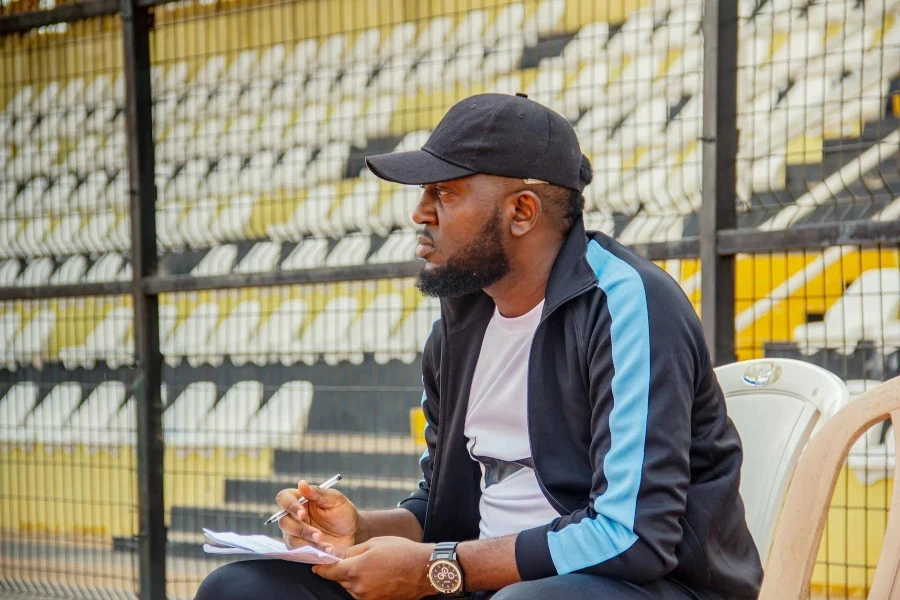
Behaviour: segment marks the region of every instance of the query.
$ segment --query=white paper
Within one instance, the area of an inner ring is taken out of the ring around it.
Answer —
[[[204,545],[204,551],[213,554],[247,554],[309,564],[331,564],[339,561],[339,558],[310,546],[305,546],[293,549],[289,549],[284,543],[262,535],[241,535],[231,532],[216,532],[203,528],[203,533],[211,540],[221,546]]]

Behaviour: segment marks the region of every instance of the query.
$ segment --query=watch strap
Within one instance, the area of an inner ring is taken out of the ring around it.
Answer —
[[[456,549],[459,543],[460,542],[442,542],[437,544],[431,556],[431,562],[442,559],[457,562]]]

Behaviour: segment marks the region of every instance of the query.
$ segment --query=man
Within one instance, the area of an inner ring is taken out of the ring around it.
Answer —
[[[435,323],[423,353],[423,409],[427,422],[420,488],[393,510],[360,512],[337,490],[320,490],[301,480],[297,490],[282,490],[276,501],[291,514],[279,523],[290,546],[313,544],[345,558],[334,565],[310,567],[282,562],[243,562],[218,569],[201,586],[198,599],[297,598],[413,599],[460,590],[496,600],[552,599],[711,599],[756,597],[762,574],[758,555],[746,525],[739,487],[742,453],[739,437],[727,415],[696,314],[676,282],[658,268],[602,234],[584,231],[582,192],[593,176],[571,125],[558,114],[524,97],[487,94],[469,98],[452,107],[420,151],[368,157],[369,168],[382,179],[424,187],[412,219],[423,228],[416,254],[427,262],[416,283],[423,293],[441,297],[441,319]]]

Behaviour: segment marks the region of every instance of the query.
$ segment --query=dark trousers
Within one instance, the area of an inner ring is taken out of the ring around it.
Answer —
[[[352,598],[339,584],[319,577],[312,573],[308,565],[274,560],[250,560],[224,565],[213,572],[203,581],[194,600],[347,600]],[[617,579],[583,574],[570,574],[534,581],[517,583],[495,593],[478,593],[473,596],[477,600],[594,600],[721,600],[721,595],[705,592],[694,593],[676,581],[665,579],[643,587]]]

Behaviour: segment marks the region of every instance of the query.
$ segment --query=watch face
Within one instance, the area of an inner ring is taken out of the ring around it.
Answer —
[[[454,593],[460,590],[462,586],[462,575],[457,565],[452,562],[445,560],[438,560],[431,564],[428,574],[433,587],[439,592],[447,594]]]

